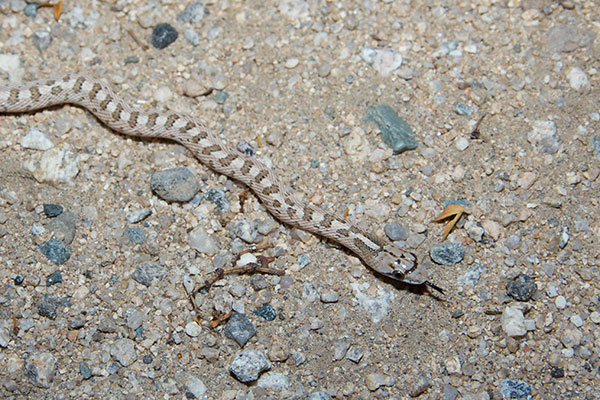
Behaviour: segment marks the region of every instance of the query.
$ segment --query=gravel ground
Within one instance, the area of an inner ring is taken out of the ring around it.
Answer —
[[[65,1],[62,17],[56,22],[49,7],[37,8],[19,0],[0,0],[0,80],[21,81],[69,72],[89,72],[106,80],[133,103],[193,114],[202,119],[227,142],[270,164],[303,198],[341,214],[365,228],[404,244],[428,267],[429,279],[445,292],[407,287],[375,276],[357,258],[332,243],[278,223],[246,188],[201,166],[183,147],[168,142],[131,139],[110,131],[85,110],[70,105],[24,115],[0,116],[0,398],[408,399],[599,399],[600,298],[598,193],[600,168],[599,15],[594,1],[503,1],[455,2],[281,0],[261,2]],[[208,290],[193,294],[216,268],[260,260],[263,254],[274,258],[269,265],[286,271],[285,275],[228,275]],[[444,224],[431,223],[450,201],[468,209],[443,242]],[[407,127],[411,126],[418,148],[395,153],[395,141],[379,133]]]

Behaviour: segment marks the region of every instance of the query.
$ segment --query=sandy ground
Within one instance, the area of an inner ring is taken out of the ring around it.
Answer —
[[[190,3],[166,1],[66,1],[59,21],[53,19],[51,8],[38,8],[36,18],[26,17],[20,1],[0,1],[0,80],[25,81],[68,72],[87,72],[104,79],[133,103],[191,114],[202,119],[231,146],[246,142],[302,196],[384,237],[385,224],[399,223],[408,230],[407,244],[429,268],[430,280],[445,289],[445,294],[407,288],[374,275],[356,257],[332,243],[278,224],[246,188],[203,167],[182,147],[169,142],[132,139],[113,133],[82,108],[66,106],[27,115],[0,115],[0,365],[0,398],[111,398],[304,399],[312,394],[312,399],[490,399],[515,398],[554,399],[598,399],[600,322],[598,182],[600,163],[599,19],[595,2],[493,1],[465,2],[353,1],[208,2],[195,21],[177,18]],[[254,247],[236,236],[236,224],[255,221],[268,227],[261,238],[285,276],[230,276],[197,298],[195,310],[184,288],[194,281],[198,287],[220,261],[228,265],[240,252]],[[201,190],[220,189],[232,207],[223,215],[201,195],[196,203],[164,202],[151,191],[150,175],[171,167],[187,167],[199,179]],[[419,148],[396,155],[382,141],[375,125],[362,120],[369,106],[389,105],[414,129]],[[431,223],[447,200],[467,200],[470,209],[445,241],[462,245],[466,256],[454,266],[438,265],[430,260],[430,250],[441,243],[444,226]],[[56,266],[41,253],[39,246],[56,236],[58,230],[42,210],[50,202],[76,214],[69,260]],[[213,329],[208,323],[215,314],[242,310],[258,331],[243,348],[224,334],[225,321]],[[253,349],[266,356],[271,368],[257,380],[245,384],[228,371],[236,355]],[[58,149],[71,153],[77,175],[41,180],[32,160]],[[521,273],[533,278],[538,290],[525,302],[507,296],[507,284]],[[135,268],[150,261],[161,265],[166,274],[148,287],[132,278]],[[168,22],[178,33],[178,39],[160,51],[149,42],[154,26]],[[35,128],[52,142],[54,150],[26,149],[21,140]],[[200,252],[190,246],[191,233],[206,232],[217,251]],[[122,232],[130,226],[144,229],[146,242],[133,245]],[[54,318],[39,313],[46,294],[59,301]],[[129,223],[126,212],[148,208],[153,212],[143,222]],[[278,316],[269,322],[253,313],[263,304],[271,304]],[[47,277],[58,270],[63,281],[47,286]]]

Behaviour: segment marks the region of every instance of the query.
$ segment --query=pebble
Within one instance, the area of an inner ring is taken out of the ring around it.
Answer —
[[[58,216],[62,213],[64,208],[62,206],[54,204],[44,204],[43,207],[43,211],[45,215],[49,218],[53,218]]]
[[[588,86],[589,86],[589,80],[587,74],[578,67],[574,67],[569,70],[567,75],[567,79],[571,88],[576,90],[580,90]]]
[[[504,399],[511,399],[520,400],[518,399],[530,400],[532,397],[532,388],[528,383],[521,381],[509,379],[505,379],[500,382],[500,391]]]
[[[200,227],[197,227],[189,233],[188,240],[189,246],[194,249],[201,253],[205,254],[209,256],[215,255],[219,250],[218,243],[212,238],[214,237],[208,235],[204,229]]]
[[[280,391],[289,388],[290,384],[288,376],[284,374],[276,372],[266,372],[258,379],[257,386],[260,387],[276,391]]]
[[[29,131],[19,142],[22,147],[29,149],[42,150],[42,151],[50,149],[54,147],[53,143],[44,133],[39,130],[35,128],[31,128]]]
[[[561,295],[556,297],[555,302],[556,307],[560,310],[565,309],[567,305],[567,302],[564,296]]]
[[[141,327],[144,321],[144,313],[139,310],[135,309],[128,309],[126,315],[126,321],[127,327],[133,330],[136,330]]]
[[[255,350],[246,350],[236,355],[229,367],[229,370],[239,382],[246,383],[256,381],[261,373],[270,369],[270,363],[263,353]]]
[[[583,321],[581,317],[579,315],[575,314],[574,314],[569,319],[572,324],[579,328],[580,327],[583,325]]]
[[[153,92],[153,97],[157,102],[161,103],[165,103],[169,102],[172,98],[173,94],[169,87],[165,86],[162,86],[158,88]]]
[[[207,390],[206,385],[199,378],[194,376],[188,375],[186,381],[185,379],[186,398],[191,399],[199,399],[203,397]]]
[[[394,293],[386,289],[379,289],[377,293],[377,297],[372,297],[362,291],[368,289],[368,286],[352,283],[353,293],[361,306],[367,313],[369,317],[374,324],[377,324],[385,318],[388,314],[392,304],[392,300],[395,298]]]
[[[590,315],[590,319],[593,323],[598,324],[600,324],[600,312],[596,311],[593,311]]]
[[[193,173],[188,169],[184,167],[179,167],[155,172],[151,177],[151,188],[160,198],[166,201],[170,201],[185,202],[190,201],[199,190],[200,186]]]
[[[254,243],[258,243],[262,238],[257,232],[255,224],[251,223],[247,218],[242,218],[235,224],[232,230],[233,234],[237,237],[241,239],[245,242],[250,244]]]
[[[32,3],[31,4],[27,4],[24,9],[24,13],[27,17],[34,18],[37,16],[37,12],[38,4]]]
[[[150,215],[151,215],[152,211],[150,208],[143,208],[145,209],[128,210],[125,215],[128,222],[132,224],[134,224],[140,222],[145,219]]]
[[[177,17],[177,22],[187,23],[191,23],[195,24],[201,21],[207,13],[206,7],[200,2],[196,2],[188,5]]]
[[[147,262],[149,263],[144,263],[137,266],[132,275],[132,278],[139,283],[144,285],[148,287],[151,286],[152,282],[162,280],[166,273],[165,268],[160,264],[153,262]]]
[[[59,283],[63,281],[62,276],[60,271],[56,271],[47,276],[46,281],[46,286],[49,287],[55,284]]]
[[[231,204],[226,198],[225,194],[222,190],[216,189],[210,189],[207,193],[207,200],[214,204],[217,208],[218,214],[224,214],[230,211]]]
[[[384,231],[388,238],[392,241],[403,241],[407,240],[410,232],[407,226],[402,225],[398,223],[390,223],[384,225]]]
[[[417,378],[417,380],[412,383],[409,392],[409,397],[417,397],[424,393],[428,389],[432,386],[432,382],[430,377],[426,375],[422,374]]]
[[[186,324],[185,328],[185,332],[188,336],[192,337],[196,337],[200,335],[202,331],[202,329],[199,324],[195,321],[191,321]]]
[[[44,52],[50,45],[52,41],[52,37],[50,33],[51,32],[42,31],[38,31],[33,34],[32,40],[34,44],[34,45],[40,52]]]
[[[257,258],[254,254],[250,253],[243,253],[239,258],[235,264],[239,267],[244,266],[250,264],[255,264],[259,263]]]
[[[438,264],[451,266],[456,264],[460,262],[464,257],[465,249],[460,243],[456,243],[446,242],[433,247],[430,252],[430,256],[433,261]]]
[[[48,223],[47,228],[54,233],[54,238],[62,241],[66,245],[71,244],[75,236],[76,232],[76,222],[78,218],[77,214],[71,211],[65,211],[54,218]]]
[[[90,368],[86,362],[82,361],[79,364],[79,370],[81,375],[84,380],[87,380],[91,378],[92,376],[92,372]]]
[[[559,145],[556,123],[551,120],[535,120],[531,129],[528,133],[527,136],[528,141],[533,145],[539,153],[546,154],[554,154],[558,151]]]
[[[324,392],[320,391],[322,392],[315,392],[309,395],[305,400],[333,400],[333,399],[328,393]]]
[[[578,28],[576,25],[558,24],[549,33],[547,41],[547,45],[550,51],[555,52],[571,52],[580,48],[587,47],[593,44],[595,36],[591,30],[586,30]]]
[[[320,298],[321,302],[326,303],[334,303],[338,302],[339,298],[339,294],[336,291],[332,290],[328,290],[322,293],[321,292]]]
[[[345,356],[350,346],[350,341],[348,337],[341,337],[343,338],[335,339],[332,344],[333,346],[333,360],[336,361],[342,360]]]
[[[176,30],[170,25],[166,23],[160,23],[154,27],[150,39],[151,44],[156,48],[160,50],[164,49],[171,44],[178,38],[178,34]]]
[[[374,391],[378,389],[383,386],[393,386],[395,382],[394,378],[386,375],[375,373],[370,373],[365,376],[365,383],[367,387],[370,391]]]
[[[537,286],[535,282],[535,279],[525,274],[520,274],[513,280],[508,282],[506,286],[507,292],[508,295],[518,301],[529,301],[535,293],[537,289]]]
[[[353,362],[358,363],[359,363],[362,358],[364,354],[363,350],[359,347],[353,346],[351,346],[348,350],[346,354],[346,358]]]
[[[57,314],[58,306],[60,305],[60,301],[54,296],[48,294],[44,294],[40,300],[38,304],[38,313],[43,317],[47,317],[51,319],[55,319]]]
[[[457,138],[455,142],[455,146],[457,150],[462,151],[466,150],[468,148],[469,144],[469,143],[468,139],[465,138],[461,136],[462,137]]]
[[[442,390],[442,400],[456,400],[458,397],[460,393],[459,392],[456,388],[451,385],[447,384],[444,384]]]
[[[474,110],[470,107],[467,105],[463,103],[457,103],[455,106],[455,111],[458,115],[469,116],[473,114]]]
[[[64,263],[69,259],[71,255],[69,250],[61,240],[57,239],[52,239],[42,244],[39,248],[41,253],[45,256],[52,262],[57,265],[60,265]]]
[[[254,313],[256,315],[263,318],[267,321],[273,321],[277,315],[275,309],[269,304],[264,304],[264,305],[257,309]]]
[[[229,95],[227,92],[221,91],[217,91],[215,94],[215,95],[214,99],[217,104],[224,104],[227,99],[228,99]]]
[[[122,338],[116,340],[112,345],[110,349],[110,353],[112,357],[124,367],[128,367],[136,361],[138,357],[135,350],[135,346],[133,341],[127,338]]]
[[[59,186],[63,184],[70,185],[75,185],[73,180],[79,172],[79,156],[70,151],[66,144],[62,147],[54,147],[43,152],[33,154],[29,159],[24,162],[24,166],[34,177],[39,183],[47,182]]]
[[[245,314],[234,312],[230,318],[225,326],[224,332],[226,337],[235,341],[240,347],[244,347],[244,346],[256,333],[256,329],[252,323]]]
[[[515,306],[509,305],[504,308],[501,319],[502,328],[506,335],[510,337],[517,337],[524,336],[527,331],[525,320],[522,310]]]
[[[184,30],[184,37],[190,44],[194,46],[198,46],[200,42],[200,38],[198,34],[194,29],[188,28]]]
[[[365,62],[373,67],[381,76],[386,77],[388,76],[402,65],[402,58],[401,54],[394,50],[389,48],[381,48],[365,47],[360,51],[360,56]]]
[[[299,65],[299,59],[297,58],[290,58],[286,60],[284,66],[288,69],[292,69]]]
[[[24,368],[24,375],[32,381],[37,386],[41,388],[49,388],[54,378],[56,370],[56,359],[50,352],[36,352],[26,360]]]
[[[376,107],[370,106],[367,110],[363,118],[365,122],[374,122],[380,131],[383,142],[396,153],[400,153],[409,150],[413,150],[417,148],[417,143],[414,138],[415,136],[411,127],[388,105],[383,104]]]
[[[126,238],[133,244],[141,244],[145,243],[146,239],[146,235],[145,231],[141,228],[137,227],[129,227],[124,229],[123,233]]]

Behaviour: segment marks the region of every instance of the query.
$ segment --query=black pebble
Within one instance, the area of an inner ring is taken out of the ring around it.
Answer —
[[[164,49],[172,43],[178,38],[178,34],[176,30],[170,25],[166,23],[160,23],[154,27],[151,36],[151,42],[154,47],[158,49]]]
[[[44,204],[43,206],[43,210],[45,214],[48,218],[51,218],[56,217],[62,213],[64,209],[62,206],[54,204]]]

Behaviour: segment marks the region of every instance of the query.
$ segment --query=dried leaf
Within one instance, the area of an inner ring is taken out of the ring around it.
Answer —
[[[431,222],[441,222],[446,220],[452,218],[447,224],[444,230],[442,241],[445,240],[460,218],[464,214],[468,211],[462,206],[458,204],[450,204]]]
[[[38,4],[38,7],[52,7],[53,9],[54,18],[58,21],[62,13],[63,0],[59,0],[56,4],[53,4],[49,2],[45,3],[42,3]]]

